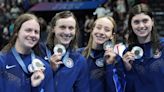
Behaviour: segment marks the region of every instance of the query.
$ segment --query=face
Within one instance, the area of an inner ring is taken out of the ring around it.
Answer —
[[[112,34],[114,26],[111,21],[107,18],[99,18],[101,19],[97,19],[95,23],[95,27],[93,29],[92,34],[93,40],[93,44],[99,45],[104,43],[105,42],[110,39],[112,39]]]
[[[134,16],[133,17],[131,21],[131,24],[133,31],[137,36],[142,38],[145,37],[151,36],[152,26],[153,28],[154,23],[152,19],[150,19],[152,18],[147,15],[143,13],[139,14],[138,14]]]
[[[31,48],[35,46],[39,40],[40,36],[40,26],[36,20],[32,19],[33,20],[29,20],[23,23],[18,33],[18,37],[16,41],[18,44],[19,42],[19,46],[22,47],[27,48]]]
[[[54,28],[53,32],[55,33],[55,37],[58,41],[59,43],[65,45],[69,45],[72,40],[73,40],[75,36],[76,26],[76,22],[74,18],[73,17],[70,17],[66,18],[62,18],[57,20],[56,22],[56,26]]]

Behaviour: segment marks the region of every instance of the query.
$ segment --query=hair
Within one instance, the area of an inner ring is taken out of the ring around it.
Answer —
[[[4,47],[2,50],[2,52],[8,52],[10,50],[12,50],[10,49],[14,46],[18,36],[18,34],[23,23],[29,20],[35,19],[33,20],[35,20],[40,24],[38,19],[34,14],[27,13],[20,15],[15,21],[14,26],[14,30],[13,34],[10,39],[8,44],[5,46]],[[39,50],[38,45],[38,44],[37,44],[32,48],[36,54],[37,54],[41,53],[37,51],[39,51],[38,48]]]
[[[152,10],[150,9],[148,5],[141,3],[142,4],[138,4],[133,7],[132,8],[129,12],[128,27],[128,29],[130,33],[129,32],[128,44],[131,46],[136,44],[139,43],[137,37],[137,36],[132,30],[131,21],[133,17],[137,14],[143,13],[147,15],[153,20],[154,20],[153,13],[152,15]],[[155,52],[160,48],[160,44],[159,37],[157,33],[157,29],[155,27],[155,22],[151,32],[151,38],[153,50],[153,53],[157,53]]]
[[[93,40],[92,34],[90,34],[90,39],[89,37],[88,45],[85,47],[83,52],[81,53],[87,58],[88,58],[91,52]],[[100,17],[95,20],[92,26],[92,30],[93,30],[96,24],[96,21],[101,18],[106,18],[110,21],[112,22],[113,26],[114,26],[112,32],[114,36],[116,29],[116,23],[114,19],[112,17],[108,16],[102,16],[104,17]],[[115,44],[115,36],[112,40],[113,44]]]
[[[76,23],[76,32],[75,37],[70,43],[69,47],[73,50],[74,50],[78,47],[77,42],[78,42],[79,28],[77,20],[74,14],[70,11],[64,11],[57,13],[52,19],[50,23],[50,30],[48,34],[47,41],[47,45],[50,50],[52,50],[56,43],[57,43],[57,39],[54,38],[55,34],[54,32],[53,34],[53,30],[54,26],[56,26],[57,19],[58,20],[63,18],[67,18],[72,17],[75,19]]]

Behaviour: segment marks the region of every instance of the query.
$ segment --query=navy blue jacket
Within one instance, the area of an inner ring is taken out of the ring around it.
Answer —
[[[156,55],[152,54],[152,51],[151,42],[150,42],[143,44],[136,44],[139,46],[143,49],[144,53],[143,57],[140,59],[135,60],[132,65],[133,68],[129,71],[126,71],[126,77],[127,83],[126,88],[126,92],[164,92],[164,59],[164,41],[162,38],[161,43],[161,45],[160,54]],[[128,47],[124,53],[131,50],[131,47]]]
[[[69,59],[70,57],[73,61],[74,65],[72,68],[69,68],[64,65],[60,65],[60,67],[55,71],[54,72],[54,83],[55,87],[54,85],[55,92],[89,92],[89,76],[88,69],[87,65],[86,60],[80,53],[70,50],[69,53]],[[43,58],[48,57],[49,57],[48,54],[49,53],[53,53],[48,49],[47,49],[46,48],[42,43],[41,48],[42,53],[43,51]],[[46,49],[47,50],[49,50],[47,51],[48,53],[46,53]],[[48,60],[47,62],[49,62]]]
[[[90,84],[89,82],[90,86],[90,92],[123,92],[125,84],[124,73],[123,65],[121,61],[120,63],[121,60],[118,60],[122,58],[121,57],[117,56],[117,63],[115,64],[110,64],[106,65],[105,63],[104,67],[100,67],[96,65],[96,60],[100,58],[103,58],[104,56],[104,52],[106,51],[102,50],[100,51],[96,50],[92,50],[90,55],[87,60],[88,65],[89,69],[90,77],[89,76]],[[114,81],[115,79],[113,78],[114,76],[115,73],[117,75],[119,84],[121,88],[121,91],[117,91],[116,85],[117,85]],[[81,53],[82,53],[82,52],[84,49],[85,48],[81,48],[77,50]],[[117,71],[114,73],[113,69]]]
[[[19,64],[11,51],[7,52],[9,53],[1,53],[0,58],[0,72],[1,70],[0,77],[0,92],[54,92],[53,78],[53,74],[52,70],[49,65],[48,63],[47,63],[42,59],[38,57],[35,57],[41,60],[45,64],[45,68],[46,68],[44,72],[45,76],[45,78],[42,82],[38,87],[32,87],[31,85],[31,81],[30,79],[31,75],[29,72],[28,74],[24,72],[22,68]],[[20,54],[21,57],[24,62],[27,69],[28,69],[28,65],[31,64],[31,54],[24,55]],[[10,68],[8,67],[7,69],[7,66],[11,66]]]

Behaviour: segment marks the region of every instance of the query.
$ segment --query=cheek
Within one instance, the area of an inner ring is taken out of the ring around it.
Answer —
[[[113,35],[112,32],[109,32],[105,35],[107,35],[107,38],[111,39]]]
[[[40,39],[40,34],[39,35],[38,33],[37,38]]]

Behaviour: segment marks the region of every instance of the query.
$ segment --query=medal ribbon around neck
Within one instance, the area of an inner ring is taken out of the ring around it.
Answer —
[[[24,62],[18,53],[15,48],[12,48],[12,52],[17,61],[25,73],[29,74],[29,73]],[[35,57],[35,55],[33,51],[31,53],[31,62]]]

